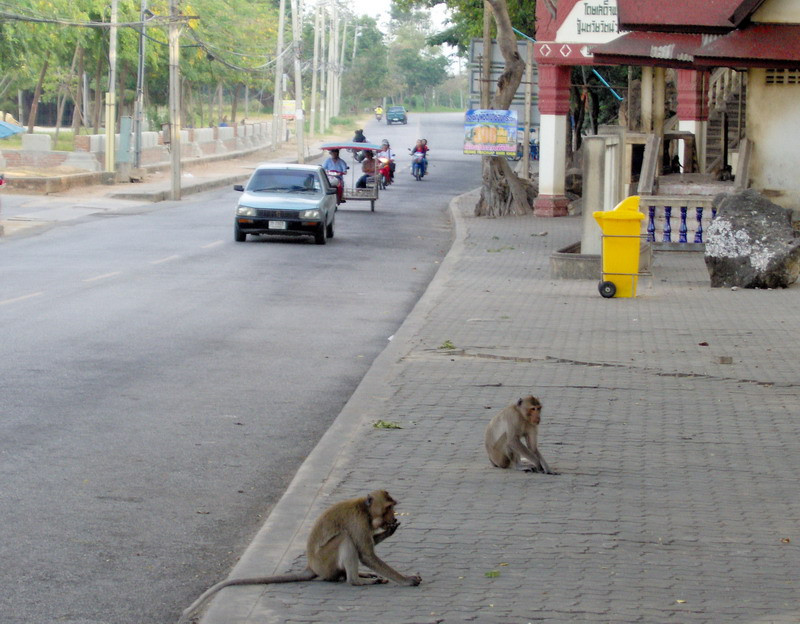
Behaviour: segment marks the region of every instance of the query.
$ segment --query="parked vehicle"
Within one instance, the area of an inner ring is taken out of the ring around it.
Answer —
[[[386,114],[386,121],[387,125],[398,123],[407,124],[408,120],[407,117],[407,113],[406,109],[402,106],[392,106],[387,109]]]
[[[234,226],[234,240],[243,243],[249,235],[313,236],[316,244],[325,245],[328,238],[333,238],[336,207],[336,189],[330,182],[324,170],[318,165],[264,163],[256,168],[246,185],[235,185],[233,189],[244,193],[237,202]]]

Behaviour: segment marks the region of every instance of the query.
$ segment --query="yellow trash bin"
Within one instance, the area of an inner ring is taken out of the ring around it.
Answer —
[[[602,230],[602,279],[599,285],[600,294],[604,297],[635,297],[639,271],[639,262],[641,242],[641,223],[645,216],[639,211],[639,196],[629,196],[610,211],[594,211],[593,215]]]

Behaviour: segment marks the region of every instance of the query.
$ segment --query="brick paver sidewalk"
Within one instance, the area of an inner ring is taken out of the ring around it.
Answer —
[[[601,299],[594,281],[557,281],[549,278],[549,255],[580,237],[580,218],[542,219],[532,217],[481,219],[470,216],[474,198],[465,198],[456,206],[458,238],[434,282],[307,463],[234,573],[235,577],[303,569],[303,546],[312,520],[331,502],[384,487],[400,500],[402,528],[377,551],[402,573],[421,573],[423,584],[413,589],[391,585],[355,588],[322,582],[224,590],[203,620],[207,624],[318,622],[377,623],[474,622],[800,622],[800,491],[800,389],[798,385],[800,287],[777,291],[710,289],[700,253],[658,253],[652,279],[641,282],[638,299]],[[532,391],[544,402],[541,449],[558,476],[524,474],[491,468],[482,445],[483,428],[493,411]],[[377,429],[371,425],[377,419],[396,422],[402,429]]]

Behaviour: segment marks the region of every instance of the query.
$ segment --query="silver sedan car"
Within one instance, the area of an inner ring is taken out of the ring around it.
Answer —
[[[329,182],[324,170],[318,165],[264,163],[256,168],[246,185],[235,185],[234,189],[243,193],[237,202],[234,227],[234,237],[237,242],[245,242],[247,235],[313,236],[316,244],[323,245],[334,236],[334,227],[336,207],[336,189]]]

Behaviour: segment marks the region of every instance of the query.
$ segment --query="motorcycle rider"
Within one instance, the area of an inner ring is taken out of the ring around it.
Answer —
[[[382,146],[382,150],[378,152],[377,157],[379,160],[384,159],[387,161],[381,171],[384,175],[387,185],[393,182],[395,167],[396,154],[391,149],[388,139],[383,139],[381,144]]]
[[[365,158],[362,163],[362,172],[363,174],[356,183],[356,188],[366,188],[368,178],[376,176],[377,170],[377,162],[373,157],[373,152],[370,150],[364,150]]]
[[[427,154],[429,150],[426,139],[417,139],[415,146],[409,150],[413,156],[414,153],[419,153],[423,155],[421,163],[422,167],[422,174],[423,178],[427,171]]]
[[[336,185],[337,205],[346,202],[343,196],[344,183],[343,178],[349,168],[345,161],[340,158],[338,149],[330,149],[330,156],[326,159],[322,165],[323,169],[327,171],[333,171],[340,172],[341,175],[335,175],[337,183]]]

